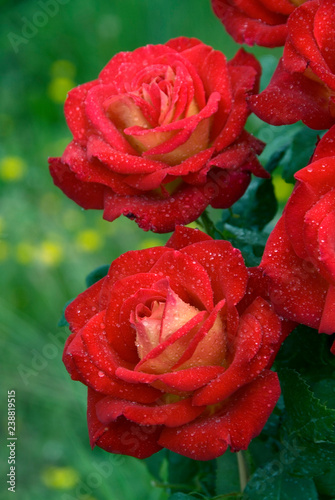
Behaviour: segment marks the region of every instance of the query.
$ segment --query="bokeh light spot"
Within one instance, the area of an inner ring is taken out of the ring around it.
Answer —
[[[70,467],[49,467],[43,471],[42,476],[43,483],[49,488],[54,489],[71,489],[77,484],[79,480],[79,476],[76,470]]]
[[[24,176],[26,168],[26,163],[22,158],[14,156],[8,156],[1,159],[0,164],[0,176],[2,180],[10,182],[20,180]]]
[[[38,261],[48,266],[53,266],[58,264],[62,261],[63,257],[63,251],[62,246],[58,243],[51,241],[46,240],[41,243],[40,247],[37,252],[36,256]]]
[[[48,87],[48,94],[52,101],[59,103],[64,103],[68,92],[75,86],[74,80],[64,77],[55,77],[50,83]]]
[[[87,229],[78,233],[76,240],[77,244],[81,250],[88,252],[93,252],[101,248],[103,244],[101,236],[97,231],[91,229]]]
[[[281,176],[277,175],[273,175],[273,183],[276,197],[279,202],[286,202],[292,191],[294,187],[292,184],[289,184],[284,181]]]

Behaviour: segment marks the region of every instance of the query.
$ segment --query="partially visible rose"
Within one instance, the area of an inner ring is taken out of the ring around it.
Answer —
[[[273,125],[291,124],[301,120],[309,127],[313,129],[323,129],[330,128],[335,122],[335,50],[334,46],[335,34],[335,4],[333,0],[309,0],[294,11],[291,15],[288,22],[288,36],[285,44],[283,56],[267,88],[260,94],[256,96],[251,96],[249,101],[253,112],[264,121]]]
[[[287,34],[287,19],[297,6],[307,0],[256,0],[252,1],[248,0],[211,0],[213,9],[215,13],[223,23],[226,29],[236,42],[242,44],[254,45],[254,44],[267,47],[276,47],[284,45]]]
[[[270,235],[260,265],[269,279],[269,293],[277,312],[284,317],[317,329],[320,333],[335,334],[335,126],[322,139],[316,148],[312,163],[295,174],[298,181],[286,206],[283,215]],[[331,350],[335,353],[335,342]]]
[[[243,194],[250,181],[251,172],[260,177],[268,177],[256,158],[265,145],[243,130],[249,113],[245,96],[258,91],[260,68],[256,58],[241,49],[229,63],[224,55],[199,41],[182,37],[170,41],[163,45],[150,45],[114,56],[100,74],[98,79],[77,87],[70,92],[65,104],[65,116],[74,138],[60,158],[50,158],[50,170],[56,185],[83,208],[104,209],[104,218],[111,221],[123,214],[137,222],[141,228],[158,232],[171,232],[177,224],[187,224],[196,219],[209,204],[218,208],[228,208]]]
[[[149,456],[164,447],[193,459],[206,460],[218,457],[230,446],[233,451],[247,448],[252,438],[259,434],[277,402],[280,392],[277,374],[270,370],[274,357],[290,328],[289,323],[280,321],[264,291],[264,281],[258,269],[251,270],[249,278],[241,253],[228,242],[215,240],[198,230],[178,227],[166,246],[127,252],[112,263],[107,276],[78,296],[67,308],[65,314],[72,332],[65,346],[63,360],[72,378],[88,385],[88,427],[92,447],[96,445],[108,451],[143,458]]]

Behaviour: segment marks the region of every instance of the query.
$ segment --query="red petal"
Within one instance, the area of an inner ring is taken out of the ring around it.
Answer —
[[[88,426],[91,447],[98,446],[111,453],[116,453],[128,455],[138,458],[147,458],[161,449],[157,441],[161,432],[161,427],[157,426],[141,426],[128,421],[122,417],[107,426],[101,423],[96,416],[96,405],[103,396],[89,389],[88,392],[88,408],[87,412]]]
[[[314,265],[325,279],[335,284],[335,259],[334,230],[333,224],[335,219],[335,187],[319,199],[319,201],[306,213],[304,223],[304,240],[309,259]],[[322,246],[322,257],[321,254],[321,248]]]
[[[88,137],[95,132],[95,130],[89,120],[87,119],[85,111],[85,99],[89,90],[98,84],[98,80],[94,80],[73,89],[69,92],[64,107],[64,111],[67,123],[73,135],[74,140],[79,142],[83,145],[85,145]]]
[[[200,216],[209,203],[209,199],[202,188],[183,185],[180,189],[167,198],[163,198],[149,194],[140,196],[121,196],[110,193],[105,197],[104,216],[105,220],[113,220],[123,214],[130,218],[135,220],[139,226],[144,230],[162,233],[173,231],[177,225],[184,224],[188,224]]]
[[[200,417],[196,420],[177,429],[169,428],[164,428],[158,441],[162,446],[182,455],[198,460],[208,460],[216,458],[224,453],[230,443],[232,451],[236,451],[247,448],[251,440],[260,433],[271,413],[280,395],[280,389],[277,374],[266,370],[255,380],[235,393],[224,408],[218,413],[209,418]]]
[[[332,73],[334,73],[335,69],[335,8],[333,0],[323,0],[320,4],[315,14],[314,23],[313,27],[314,27],[313,33],[320,51],[325,60],[325,62],[329,67]]]
[[[174,232],[165,245],[165,247],[172,248],[176,250],[180,250],[185,247],[201,241],[205,241],[209,240],[212,241],[211,237],[198,229],[187,227],[181,226],[177,226]]]
[[[92,88],[88,93],[86,99],[86,115],[95,128],[97,130],[101,133],[106,141],[117,150],[133,155],[137,155],[137,153],[130,144],[119,131],[107,115],[106,111],[104,108],[104,101],[105,101],[117,92],[114,84],[101,85],[101,84]]]
[[[98,159],[110,168],[114,172],[122,174],[141,174],[153,172],[166,167],[166,164],[161,162],[151,160],[121,152],[115,149],[100,138],[96,136],[91,136],[88,142],[87,149],[87,154],[89,158],[94,157]]]
[[[169,276],[171,287],[175,293],[177,293],[184,302],[187,302],[201,310],[204,308],[210,312],[213,308],[213,293],[210,279],[202,264],[205,264],[204,259],[198,260],[198,256],[191,253],[192,258],[185,254],[186,250],[184,248],[181,252],[175,251],[165,252],[152,268],[151,272],[158,274],[160,273],[164,276]],[[183,299],[188,295],[188,300]]]
[[[335,164],[335,157],[330,157],[326,159],[320,159],[310,164],[306,167],[300,170],[295,174],[295,178],[300,181],[305,183],[309,186],[311,190],[315,192],[318,197],[320,197],[330,190],[334,188],[335,184],[335,178],[334,174]]]
[[[88,160],[86,150],[77,143],[71,142],[65,150],[62,157],[62,161],[66,163],[79,180],[89,183],[98,183],[110,187],[115,192],[122,195],[126,195],[137,194],[139,191],[126,185],[123,181],[124,176],[111,171],[97,159]]]
[[[136,364],[138,361],[138,355],[136,346],[135,331],[131,326],[129,318],[123,318],[121,322],[120,312],[124,302],[141,288],[150,288],[161,278],[159,275],[151,273],[138,273],[124,278],[115,283],[110,293],[108,300],[108,305],[106,311],[105,324],[108,341],[112,347],[121,357],[125,361]]]
[[[212,5],[215,13],[221,20],[228,32],[234,39],[238,43],[245,43],[249,45],[255,44],[267,47],[276,47],[284,45],[287,33],[286,22],[286,17],[269,11],[263,7],[261,14],[249,15],[244,13],[244,9],[240,10],[238,1],[235,3],[239,6],[232,5],[226,0],[212,0]],[[251,9],[256,5],[255,1],[247,3]],[[265,15],[265,20],[269,15],[271,21],[268,25],[263,19]],[[287,8],[283,11],[287,14]],[[293,5],[290,10],[293,10]]]
[[[335,211],[334,211],[326,215],[322,222],[318,233],[319,245],[320,261],[322,264],[322,268],[327,271],[327,275],[331,283],[334,284],[335,280],[335,260],[334,256],[335,252]]]
[[[55,185],[61,189],[67,196],[84,209],[102,209],[104,206],[104,196],[106,187],[97,183],[89,183],[79,180],[75,174],[70,169],[68,165],[64,164],[60,158],[49,158],[49,166],[51,175]]]
[[[63,361],[66,367],[75,380],[79,380],[86,385],[101,393],[124,399],[141,403],[152,403],[161,395],[161,391],[147,385],[131,384],[115,379],[113,375],[114,371],[117,366],[117,357],[106,342],[104,334],[96,331],[100,326],[100,317],[92,319],[84,329],[84,342],[82,337],[79,333],[66,346],[66,350],[64,350]]]
[[[113,261],[110,267],[107,275],[104,279],[100,297],[101,308],[105,309],[108,305],[110,292],[114,284],[118,281],[128,276],[132,276],[135,274],[140,274],[149,272],[154,264],[165,252],[170,251],[164,247],[154,247],[136,251],[129,251],[123,254]],[[136,263],[136,268],[134,268],[134,263]]]
[[[329,96],[326,88],[321,84],[298,73],[291,73],[285,70],[281,59],[268,87],[262,93],[248,97],[248,101],[253,112],[264,121],[273,125],[291,124],[301,120],[309,127],[313,129],[320,129],[329,128],[334,124],[334,119],[330,116],[328,108],[329,104]]]
[[[220,240],[214,240],[200,242],[184,248],[182,252],[187,254],[201,264],[206,271],[211,281],[211,286],[213,290],[215,303],[225,298],[229,304],[236,304],[244,295],[248,278],[248,275],[241,252],[233,247],[229,242]]]
[[[285,229],[291,244],[297,256],[303,259],[309,257],[305,246],[304,237],[304,220],[306,213],[313,205],[317,199],[317,196],[307,184],[301,183],[298,182],[295,187],[289,199],[285,208]]]
[[[66,307],[65,313],[65,317],[69,324],[72,332],[77,332],[83,328],[91,318],[97,314],[97,312],[101,310],[99,298],[100,298],[100,293],[105,279],[103,278],[81,293]]]
[[[212,380],[225,371],[225,368],[221,366],[201,366],[181,370],[174,372],[159,375],[159,380],[172,388],[181,391],[193,391],[207,384]]]
[[[185,424],[193,420],[203,412],[203,408],[192,406],[192,402],[191,398],[181,400],[174,403],[157,405],[155,406],[141,405],[107,397],[98,402],[96,406],[96,411],[98,419],[103,423],[107,425],[122,415],[128,419],[141,425],[164,425],[168,427],[177,427]]]
[[[335,140],[335,126],[333,126],[322,138],[318,143],[312,158],[312,163],[320,159],[326,158],[328,157],[335,156],[334,142]]]
[[[268,364],[271,357],[281,338],[281,324],[279,318],[274,312],[271,306],[259,296],[251,305],[241,317],[239,329],[233,350],[235,350],[234,358],[231,364],[224,373],[198,392],[194,399],[194,404],[214,404],[227,398],[239,388],[254,379]]]
[[[335,286],[331,285],[328,290],[327,294],[319,328],[319,332],[322,333],[332,334],[335,333]]]
[[[277,224],[268,239],[260,266],[270,278],[269,294],[277,312],[284,317],[317,329],[322,314],[326,292],[328,288],[328,283],[321,277],[312,264],[299,258],[295,253],[290,243],[285,229],[283,216]]]

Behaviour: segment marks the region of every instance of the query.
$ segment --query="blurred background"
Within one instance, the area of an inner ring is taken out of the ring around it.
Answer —
[[[91,451],[88,440],[86,421],[86,387],[71,380],[61,362],[62,348],[69,331],[64,327],[56,327],[65,303],[85,289],[85,277],[92,269],[110,262],[125,251],[163,244],[169,237],[142,232],[133,222],[123,218],[111,223],[102,220],[101,212],[84,212],[53,185],[47,166],[47,157],[61,155],[71,136],[64,119],[63,106],[67,92],[75,86],[96,78],[99,72],[115,53],[134,49],[148,43],[163,43],[177,35],[194,36],[222,51],[231,59],[238,48],[226,33],[212,12],[209,0],[32,0],[12,1],[0,0],[1,23],[0,148],[0,267],[1,285],[0,312],[1,324],[0,349],[2,377],[1,406],[3,435],[7,438],[7,390],[15,389],[17,410],[17,490],[20,500],[40,499],[83,500],[156,500],[166,498],[165,490],[155,486],[141,461],[127,457],[111,456],[99,449]],[[276,51],[253,49],[254,53],[266,60],[270,69],[274,68]],[[1,477],[4,484],[8,470],[8,448],[1,445]],[[261,124],[254,118],[250,125],[263,140]],[[5,484],[0,491],[0,498],[10,498]]]

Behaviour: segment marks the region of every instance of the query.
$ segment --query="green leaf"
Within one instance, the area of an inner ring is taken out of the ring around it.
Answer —
[[[335,419],[335,410],[327,408],[314,395],[305,381],[299,373],[291,369],[284,369],[279,372],[280,381],[283,393],[288,423],[291,436],[296,435],[314,443],[330,442],[335,444],[335,435],[334,431]]]
[[[315,396],[302,376],[294,370],[290,369],[279,370],[279,376],[285,404],[285,410],[282,431],[282,439],[287,445],[289,452],[282,460],[283,466],[296,475],[310,475],[315,476],[328,471],[335,464],[335,410],[328,408]]]
[[[149,471],[155,479],[157,479],[160,481],[167,481],[167,475],[165,469],[167,465],[167,450],[164,449],[160,451],[145,459],[144,460]]]
[[[180,493],[174,493],[171,497],[170,495],[169,500],[199,500],[199,498],[202,498],[198,496],[196,497],[192,495],[184,494],[186,493],[182,493],[178,492]]]
[[[327,378],[329,379],[324,379],[314,383],[312,386],[313,391],[316,397],[326,406],[331,409],[335,410],[335,378]]]
[[[289,148],[289,153],[286,157],[286,160],[284,164],[282,175],[283,178],[286,182],[295,183],[294,175],[297,171],[305,167],[309,163],[317,142],[318,136],[324,132],[322,131],[312,130],[306,127],[304,127],[295,134]]]
[[[236,453],[232,453],[228,449],[223,455],[216,460],[217,464],[216,479],[216,495],[225,494],[240,491],[240,484],[237,457]]]
[[[329,378],[333,378],[333,374],[335,369],[335,357],[330,352],[330,347],[333,340],[330,335],[320,334],[315,330],[300,324],[289,336],[285,341],[280,350],[276,358],[275,365],[276,369],[285,368],[295,369],[310,383]]]
[[[271,221],[277,212],[277,201],[275,197],[273,185],[271,179],[264,179],[254,178],[242,198],[235,203],[231,210],[223,210],[223,222],[227,223],[231,225],[243,228],[248,227],[250,231],[253,229],[259,231],[263,229],[267,223]]]
[[[167,452],[168,466],[168,482],[171,484],[183,484],[187,485],[193,482],[193,477],[197,474],[198,470],[198,466],[197,462],[187,457],[169,451]]]
[[[317,477],[314,480],[319,494],[325,495],[328,497],[335,497],[335,469],[333,468],[332,470],[327,473]]]
[[[107,275],[110,266],[108,265],[102,265],[92,271],[92,272],[87,275],[86,279],[86,283],[87,287],[89,287]]]
[[[283,470],[281,462],[275,460],[267,464],[265,468],[257,470],[247,485],[243,496],[243,500],[318,500],[318,494],[313,480],[309,478],[299,478],[293,477]]]

